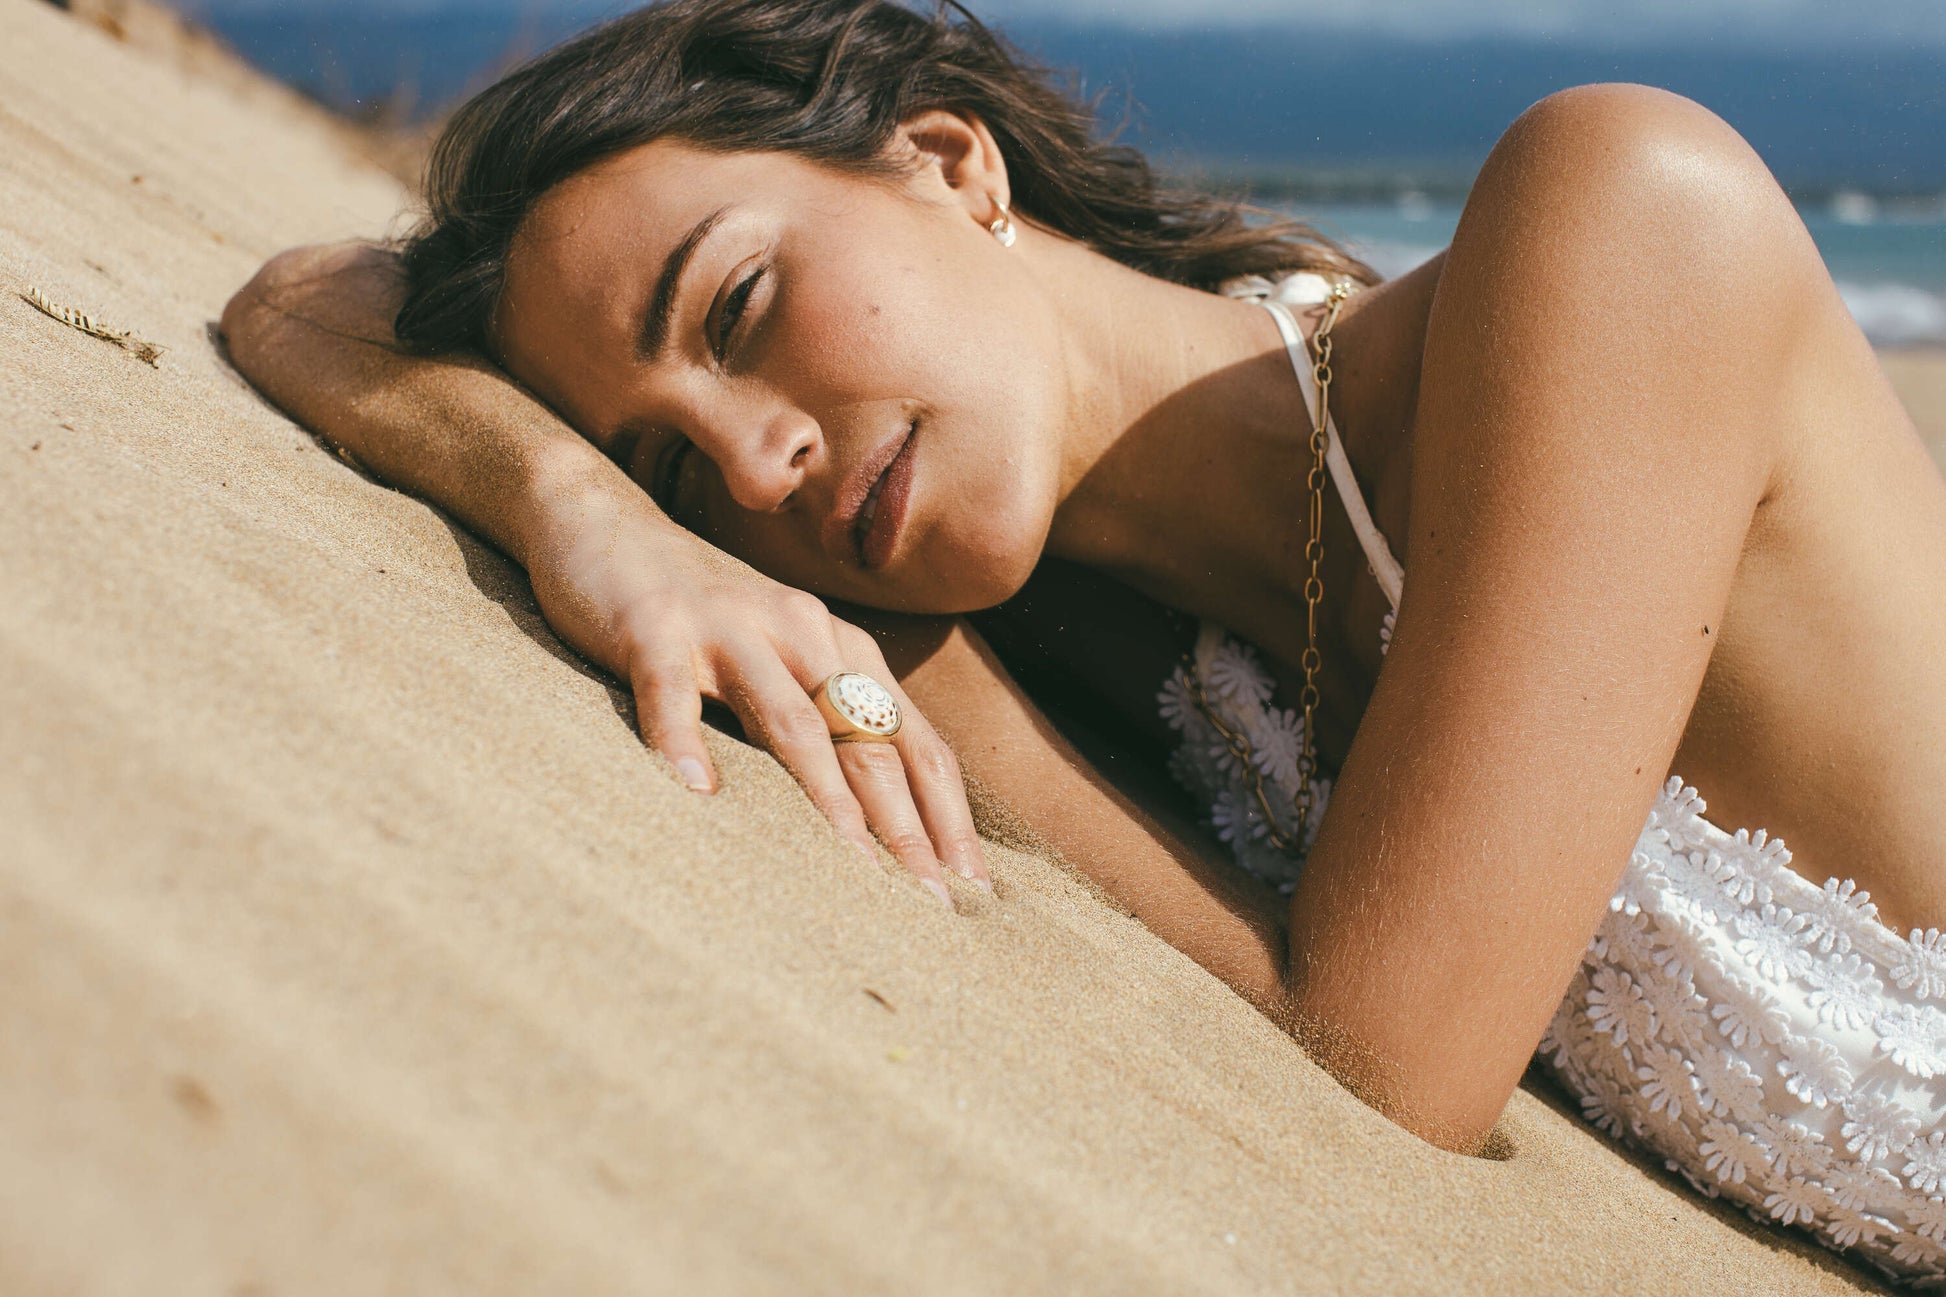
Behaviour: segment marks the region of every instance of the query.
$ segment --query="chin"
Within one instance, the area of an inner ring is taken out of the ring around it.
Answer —
[[[918,594],[929,597],[932,606],[924,610],[938,614],[962,614],[994,607],[1013,597],[1027,582],[1041,559],[1048,525],[1002,517],[992,520],[999,525],[975,542],[958,549],[949,579],[939,579]],[[1014,520],[1016,527],[1004,526]]]

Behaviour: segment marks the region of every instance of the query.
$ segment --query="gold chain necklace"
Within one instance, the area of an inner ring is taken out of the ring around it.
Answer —
[[[1220,736],[1239,765],[1262,814],[1268,839],[1278,851],[1299,851],[1313,812],[1312,782],[1318,769],[1314,738],[1314,721],[1319,695],[1315,680],[1322,661],[1318,647],[1318,610],[1324,593],[1320,574],[1323,550],[1321,537],[1329,430],[1328,397],[1331,383],[1332,329],[1352,288],[1349,279],[1337,277],[1325,301],[1325,314],[1311,341],[1317,402],[1310,443],[1312,462],[1308,478],[1309,512],[1305,557],[1309,568],[1303,591],[1307,613],[1307,644],[1300,661],[1303,678],[1300,700],[1302,727],[1293,802],[1297,815],[1295,838],[1283,831],[1274,815],[1247,735],[1210,704],[1193,653],[1184,654],[1182,669],[1186,692],[1194,706]]]

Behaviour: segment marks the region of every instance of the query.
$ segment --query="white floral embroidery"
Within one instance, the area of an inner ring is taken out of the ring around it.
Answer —
[[[1785,1225],[1801,1222],[1808,1226],[1815,1222],[1817,1211],[1825,1207],[1828,1198],[1820,1186],[1801,1177],[1792,1177],[1765,1196],[1762,1204],[1776,1220]]]
[[[1930,1196],[1922,1202],[1908,1204],[1905,1213],[1910,1227],[1922,1236],[1939,1241],[1946,1241],[1946,1199],[1939,1196]]]
[[[1163,720],[1175,730],[1207,728],[1207,724],[1195,707],[1187,687],[1185,672],[1178,666],[1157,695],[1159,712]]]
[[[1759,905],[1773,901],[1773,881],[1778,871],[1788,865],[1791,855],[1781,842],[1771,841],[1765,831],[1760,829],[1753,834],[1740,828],[1723,854],[1735,865],[1724,887],[1743,906]]]
[[[1788,1018],[1773,997],[1758,987],[1735,984],[1708,1010],[1720,1031],[1738,1050],[1760,1042],[1774,1044],[1782,1041],[1788,1029]]]
[[[1655,1013],[1663,1039],[1693,1054],[1710,1047],[1707,1043],[1711,1036],[1706,1000],[1696,992],[1693,977],[1672,958],[1664,966],[1664,976],[1650,979],[1641,987]]]
[[[1294,710],[1269,708],[1264,711],[1265,723],[1252,733],[1253,761],[1260,774],[1280,783],[1295,783],[1302,743],[1303,725],[1301,719]]]
[[[1656,1019],[1654,1011],[1629,974],[1607,965],[1595,971],[1587,998],[1589,1019],[1595,1030],[1612,1035],[1618,1045],[1652,1040],[1656,1032]]]
[[[1821,1181],[1833,1203],[1839,1206],[1861,1210],[1875,1209],[1902,1192],[1902,1185],[1891,1173],[1881,1168],[1849,1162],[1835,1167]]]
[[[1228,781],[1237,781],[1242,771],[1242,761],[1237,752],[1221,735],[1212,732],[1204,744],[1205,758],[1222,778]]]
[[[1735,869],[1715,848],[1697,847],[1686,851],[1672,851],[1666,860],[1665,869],[1674,891],[1698,913],[1718,921],[1729,919],[1744,912],[1728,889],[1735,876]]]
[[[1641,1061],[1636,1070],[1636,1077],[1643,1082],[1640,1091],[1651,1113],[1667,1112],[1671,1120],[1681,1117],[1685,1102],[1694,1097],[1693,1062],[1677,1053],[1650,1042],[1641,1053]]]
[[[1946,1132],[1935,1130],[1924,1138],[1912,1141],[1905,1147],[1905,1161],[1901,1172],[1913,1188],[1929,1195],[1938,1192],[1942,1180],[1946,1178]]]
[[[1840,1249],[1847,1249],[1861,1242],[1872,1243],[1882,1234],[1897,1233],[1897,1227],[1884,1217],[1840,1204],[1831,1208],[1827,1217],[1826,1226],[1831,1242]]]
[[[1652,855],[1638,848],[1609,903],[1610,910],[1633,918],[1639,916],[1646,907],[1654,904],[1666,879],[1660,861]]]
[[[1208,690],[1229,708],[1242,709],[1261,708],[1269,702],[1272,692],[1272,684],[1268,675],[1258,663],[1255,649],[1227,638],[1208,662],[1205,674]]]
[[[1946,1072],[1946,1013],[1931,1005],[1899,1004],[1878,1015],[1875,1025],[1879,1049],[1891,1056],[1894,1062],[1915,1076],[1928,1079]]]
[[[1717,1186],[1698,1176],[1688,1163],[1674,1158],[1666,1158],[1664,1164],[1666,1169],[1681,1176],[1696,1190],[1707,1198],[1715,1199],[1721,1197],[1721,1192]]]
[[[1841,1106],[1847,1118],[1840,1133],[1848,1150],[1867,1160],[1875,1160],[1905,1150],[1918,1134],[1920,1122],[1917,1114],[1885,1092],[1859,1089],[1844,1097]]]
[[[1826,1173],[1833,1161],[1832,1152],[1821,1135],[1796,1121],[1773,1113],[1765,1116],[1755,1131],[1756,1138],[1772,1153],[1774,1164],[1783,1175],[1817,1177]]]
[[[1674,840],[1685,840],[1693,834],[1697,823],[1706,810],[1706,804],[1696,789],[1684,785],[1680,778],[1672,775],[1666,782],[1663,794],[1651,814],[1651,825],[1662,830]]]
[[[1720,1116],[1731,1116],[1740,1121],[1752,1122],[1761,1118],[1764,1109],[1762,1079],[1740,1059],[1718,1047],[1706,1045],[1695,1055],[1695,1085],[1701,1110]]]
[[[1753,963],[1761,976],[1772,981],[1801,976],[1812,966],[1812,957],[1801,936],[1806,921],[1786,907],[1765,904],[1760,911],[1739,910],[1732,920],[1740,938],[1736,943],[1737,952]]]
[[[1227,789],[1220,795],[1212,809],[1212,819],[1219,841],[1229,844],[1260,839],[1266,835],[1266,827],[1251,795],[1240,789]]]
[[[1704,1166],[1720,1180],[1742,1184],[1753,1171],[1759,1173],[1770,1166],[1770,1154],[1752,1135],[1735,1125],[1717,1120],[1707,1120],[1703,1126],[1703,1140],[1698,1147],[1705,1157]]]
[[[1591,1078],[1593,1085],[1579,1096],[1579,1103],[1585,1118],[1599,1130],[1613,1137],[1619,1138],[1634,1131],[1638,1125],[1620,1087],[1604,1075]]]
[[[1805,971],[1805,980],[1815,988],[1809,996],[1809,1003],[1822,1020],[1850,1029],[1860,1029],[1870,1025],[1880,1006],[1883,983],[1872,964],[1855,952],[1814,962]]]
[[[1643,915],[1620,915],[1615,921],[1603,925],[1595,940],[1600,943],[1603,953],[1595,961],[1598,966],[1604,962],[1622,967],[1640,967],[1652,964],[1658,955],[1658,940]]]
[[[1889,970],[1893,980],[1901,989],[1910,989],[1919,999],[1930,999],[1946,993],[1946,934],[1935,928],[1919,929],[1913,928],[1903,948],[1900,960]]]
[[[1937,1268],[1942,1256],[1946,1256],[1935,1243],[1915,1235],[1902,1235],[1891,1251],[1892,1259],[1906,1266],[1916,1268]]]
[[[1795,1037],[1786,1041],[1776,1068],[1790,1094],[1820,1109],[1841,1098],[1854,1082],[1853,1073],[1838,1051],[1828,1042],[1816,1037]]]
[[[1860,921],[1876,919],[1877,905],[1869,901],[1869,893],[1857,890],[1853,880],[1832,878],[1827,880],[1821,893],[1803,912],[1807,922],[1806,933],[1821,952],[1847,952],[1851,946],[1851,933]]]

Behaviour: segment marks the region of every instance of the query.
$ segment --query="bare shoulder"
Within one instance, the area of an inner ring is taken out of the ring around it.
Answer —
[[[1432,310],[1431,332],[1481,336],[1479,358],[1507,360],[1512,381],[1558,384],[1617,366],[1674,365],[1687,372],[1731,371],[1744,376],[1750,397],[1779,416],[1700,426],[1662,419],[1638,432],[1690,439],[1710,434],[1767,436],[1786,425],[1778,397],[1794,364],[1842,307],[1819,253],[1787,195],[1749,144],[1715,113],[1680,95],[1641,85],[1603,82],[1559,91],[1535,103],[1505,130],[1479,174],[1444,262]],[[1600,420],[1560,420],[1548,426],[1559,436],[1583,435]]]
[[[1514,120],[1496,143],[1474,192],[1491,196],[1510,185],[1527,198],[1552,193],[1561,199],[1594,183],[1603,197],[1615,197],[1613,186],[1687,200],[1673,218],[1693,211],[1704,217],[1721,205],[1782,195],[1780,189],[1754,149],[1726,121],[1699,103],[1673,92],[1635,83],[1595,83],[1568,88],[1543,97]]]

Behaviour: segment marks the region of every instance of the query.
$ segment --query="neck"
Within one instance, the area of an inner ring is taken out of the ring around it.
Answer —
[[[1063,436],[1059,503],[1048,543],[1048,552],[1113,574],[1167,604],[1241,628],[1238,607],[1287,598],[1299,587],[1311,418],[1275,322],[1260,306],[1160,281],[1069,245],[1063,254],[1077,258],[1066,279],[1051,277],[1069,351],[1074,418]],[[1396,475],[1416,393],[1416,362],[1410,384],[1397,381],[1400,360],[1417,362],[1395,320],[1373,330],[1357,324],[1365,306],[1415,275],[1354,296],[1341,314],[1335,335],[1346,360],[1332,389],[1332,414],[1356,470],[1369,490]],[[1405,520],[1391,518],[1380,490],[1379,524],[1396,537]],[[1319,316],[1300,312],[1300,325],[1309,336]]]

